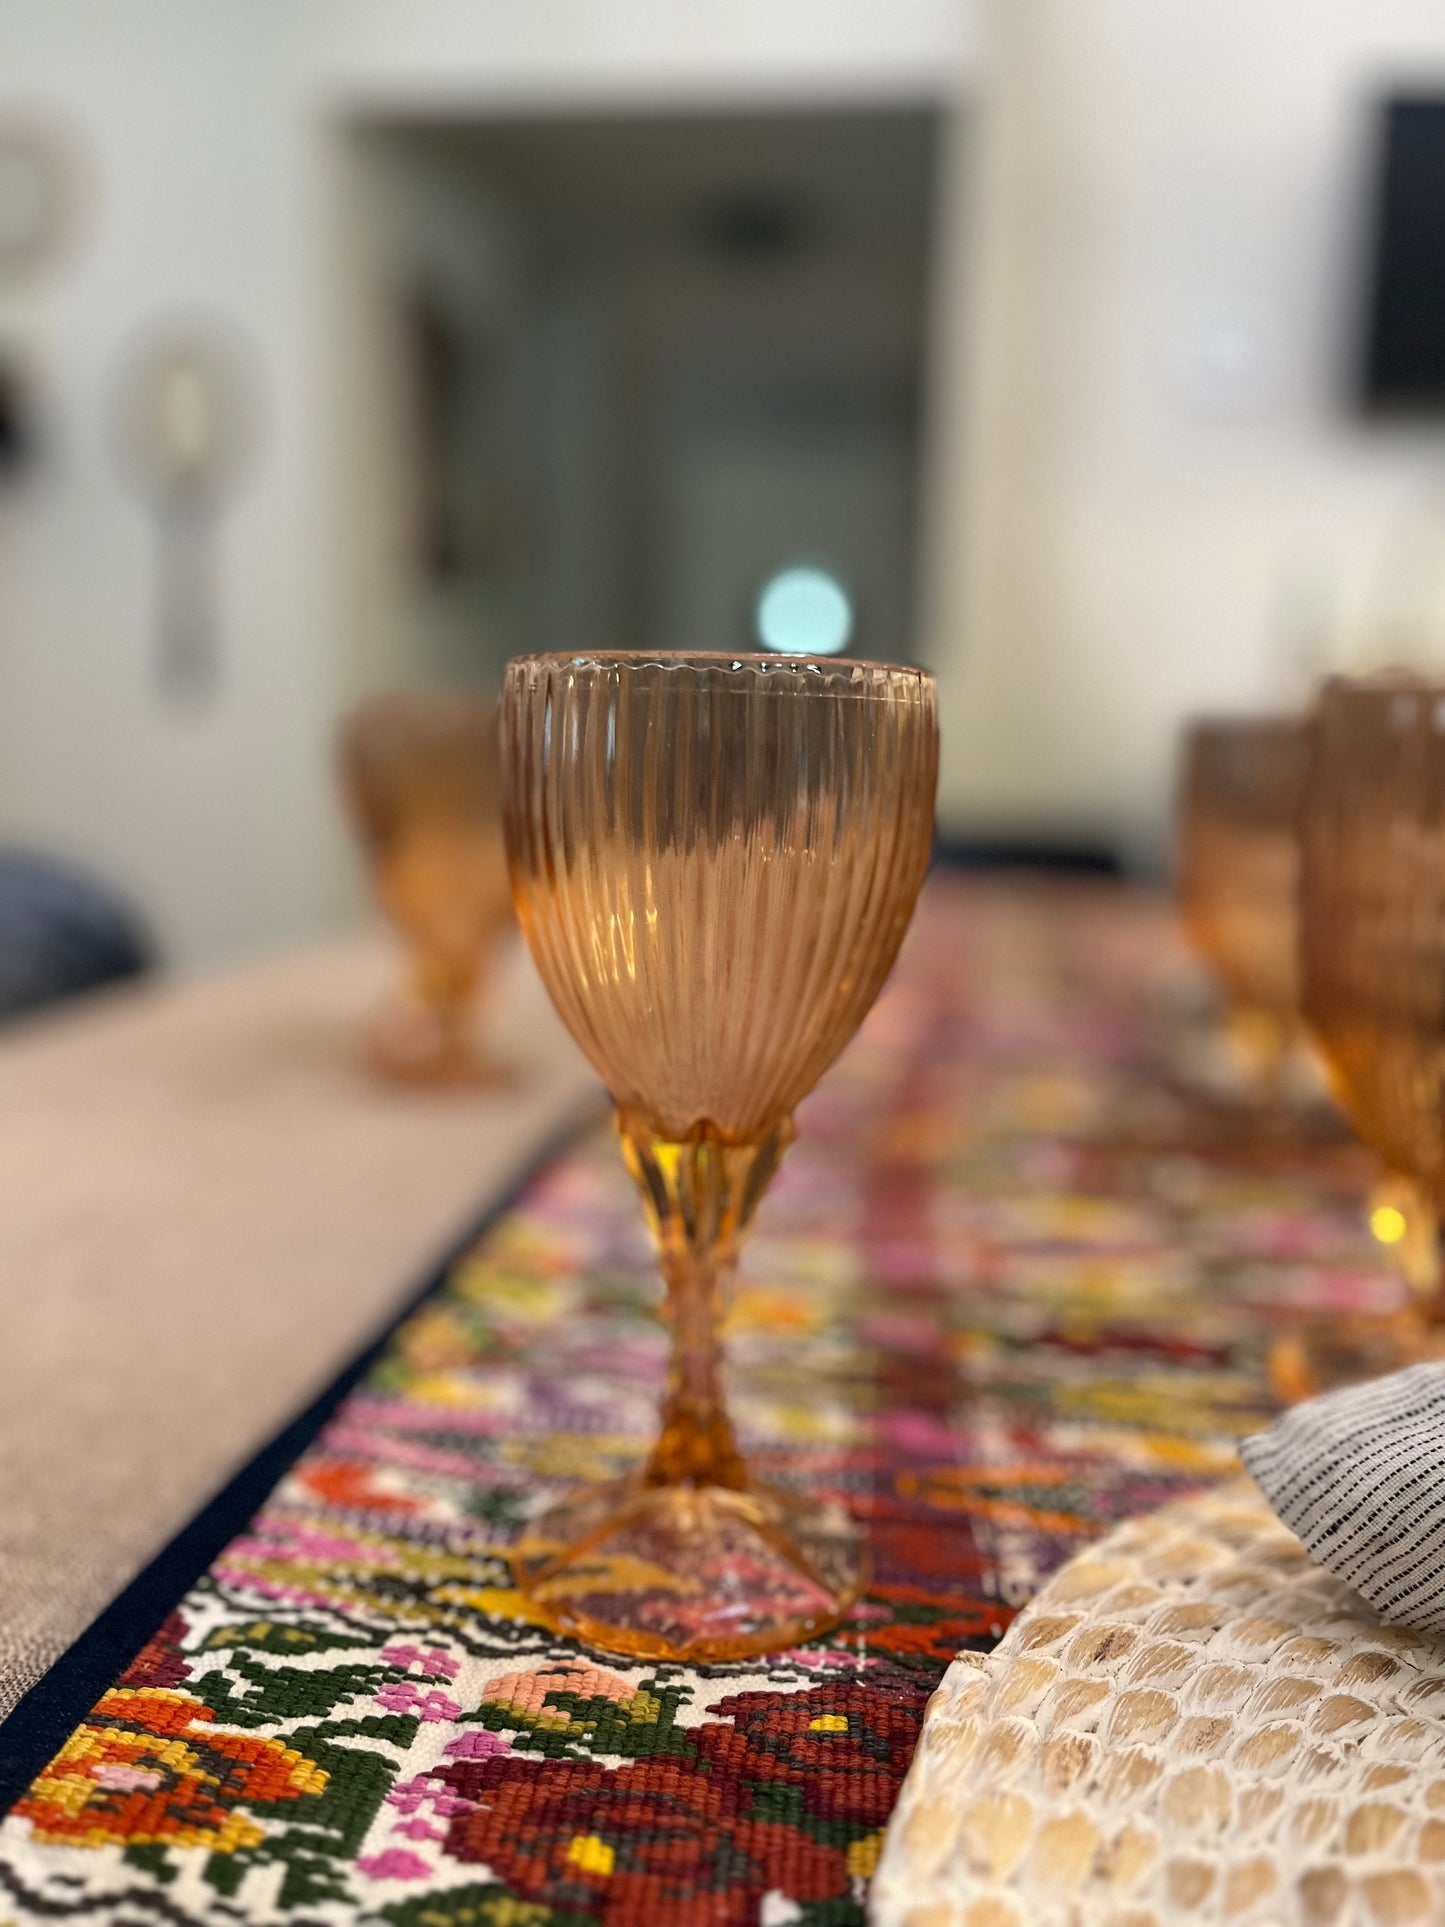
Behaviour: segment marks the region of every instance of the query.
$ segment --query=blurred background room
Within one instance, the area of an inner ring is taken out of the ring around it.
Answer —
[[[1365,379],[1390,102],[1445,93],[1445,26],[1426,0],[1147,5],[1147,0],[860,0],[703,6],[284,4],[3,0],[0,130],[0,829],[5,844],[78,862],[131,904],[157,957],[180,968],[220,962],[346,924],[361,905],[359,873],[333,794],[329,748],[337,717],[378,688],[494,685],[510,653],[567,645],[825,646],[928,663],[943,685],[943,833],[984,849],[1083,849],[1149,871],[1162,863],[1175,726],[1190,711],[1294,703],[1322,667],[1399,637],[1428,652],[1445,597],[1436,385],[1393,392]]]

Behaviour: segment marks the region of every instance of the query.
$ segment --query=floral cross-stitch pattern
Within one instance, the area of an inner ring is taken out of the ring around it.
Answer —
[[[249,1815],[252,1808],[323,1791],[327,1774],[278,1740],[215,1731],[211,1708],[184,1695],[148,1689],[119,1688],[106,1693],[87,1722],[80,1726],[15,1810],[31,1820],[36,1838],[54,1843],[201,1846],[225,1853],[261,1841],[263,1831]]]
[[[628,1180],[605,1132],[581,1142],[526,1189],[413,1317],[250,1523],[158,1628],[0,1825],[0,1918],[21,1927],[295,1923],[293,1927],[855,1927],[931,1689],[956,1649],[987,1646],[1067,1553],[1117,1520],[1235,1470],[1234,1440],[1272,1413],[1265,1355],[1272,1335],[1305,1313],[1388,1309],[1399,1297],[1362,1224],[1368,1163],[1342,1136],[1242,1135],[1175,1075],[1161,997],[1178,965],[1161,906],[1111,887],[984,885],[943,877],[931,885],[895,978],[855,1045],[816,1093],[748,1252],[728,1331],[734,1412],[760,1474],[844,1499],[869,1535],[873,1585],[846,1625],[813,1645],[735,1667],[696,1669],[615,1661],[548,1632],[512,1588],[507,1549],[537,1509],[569,1485],[634,1465],[648,1444],[663,1356],[655,1276]]]

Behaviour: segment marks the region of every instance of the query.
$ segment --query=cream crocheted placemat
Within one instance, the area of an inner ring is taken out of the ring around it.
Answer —
[[[920,1744],[891,1822],[871,1895],[870,1918],[880,1927],[1145,1927],[1216,1922],[1238,1927],[1392,1927],[1445,1921],[1445,1641],[1381,1623],[1357,1595],[1315,1565],[1249,1482],[1240,1482],[1130,1522],[1066,1565],[1025,1609],[992,1655],[959,1657],[931,1701]]]

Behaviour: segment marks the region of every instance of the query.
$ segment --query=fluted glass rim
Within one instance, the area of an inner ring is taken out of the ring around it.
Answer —
[[[936,685],[934,672],[920,665],[850,657],[823,657],[772,652],[709,651],[621,648],[601,650],[582,649],[528,653],[512,657],[506,665],[507,677],[529,669],[653,669],[681,673],[729,668],[759,670],[782,679],[801,675],[818,681],[858,686],[877,679],[894,678],[922,689]]]
[[[1235,739],[1296,731],[1308,722],[1308,710],[1275,710],[1206,712],[1186,717],[1181,726],[1181,736],[1186,744],[1215,741],[1226,737]]]
[[[1362,673],[1336,672],[1325,678],[1319,689],[1309,717],[1311,744],[1305,791],[1306,806],[1318,791],[1322,780],[1321,750],[1335,718],[1345,728],[1358,726],[1371,706],[1387,705],[1390,727],[1403,734],[1423,729],[1436,736],[1445,730],[1445,672],[1407,666],[1388,666]]]
[[[1360,673],[1335,672],[1326,677],[1320,687],[1319,700],[1353,694],[1411,694],[1445,698],[1445,672],[1399,665]]]

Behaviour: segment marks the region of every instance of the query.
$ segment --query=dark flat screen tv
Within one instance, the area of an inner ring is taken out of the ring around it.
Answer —
[[[1408,96],[1384,101],[1367,298],[1362,400],[1368,413],[1396,416],[1445,414],[1445,96]]]

